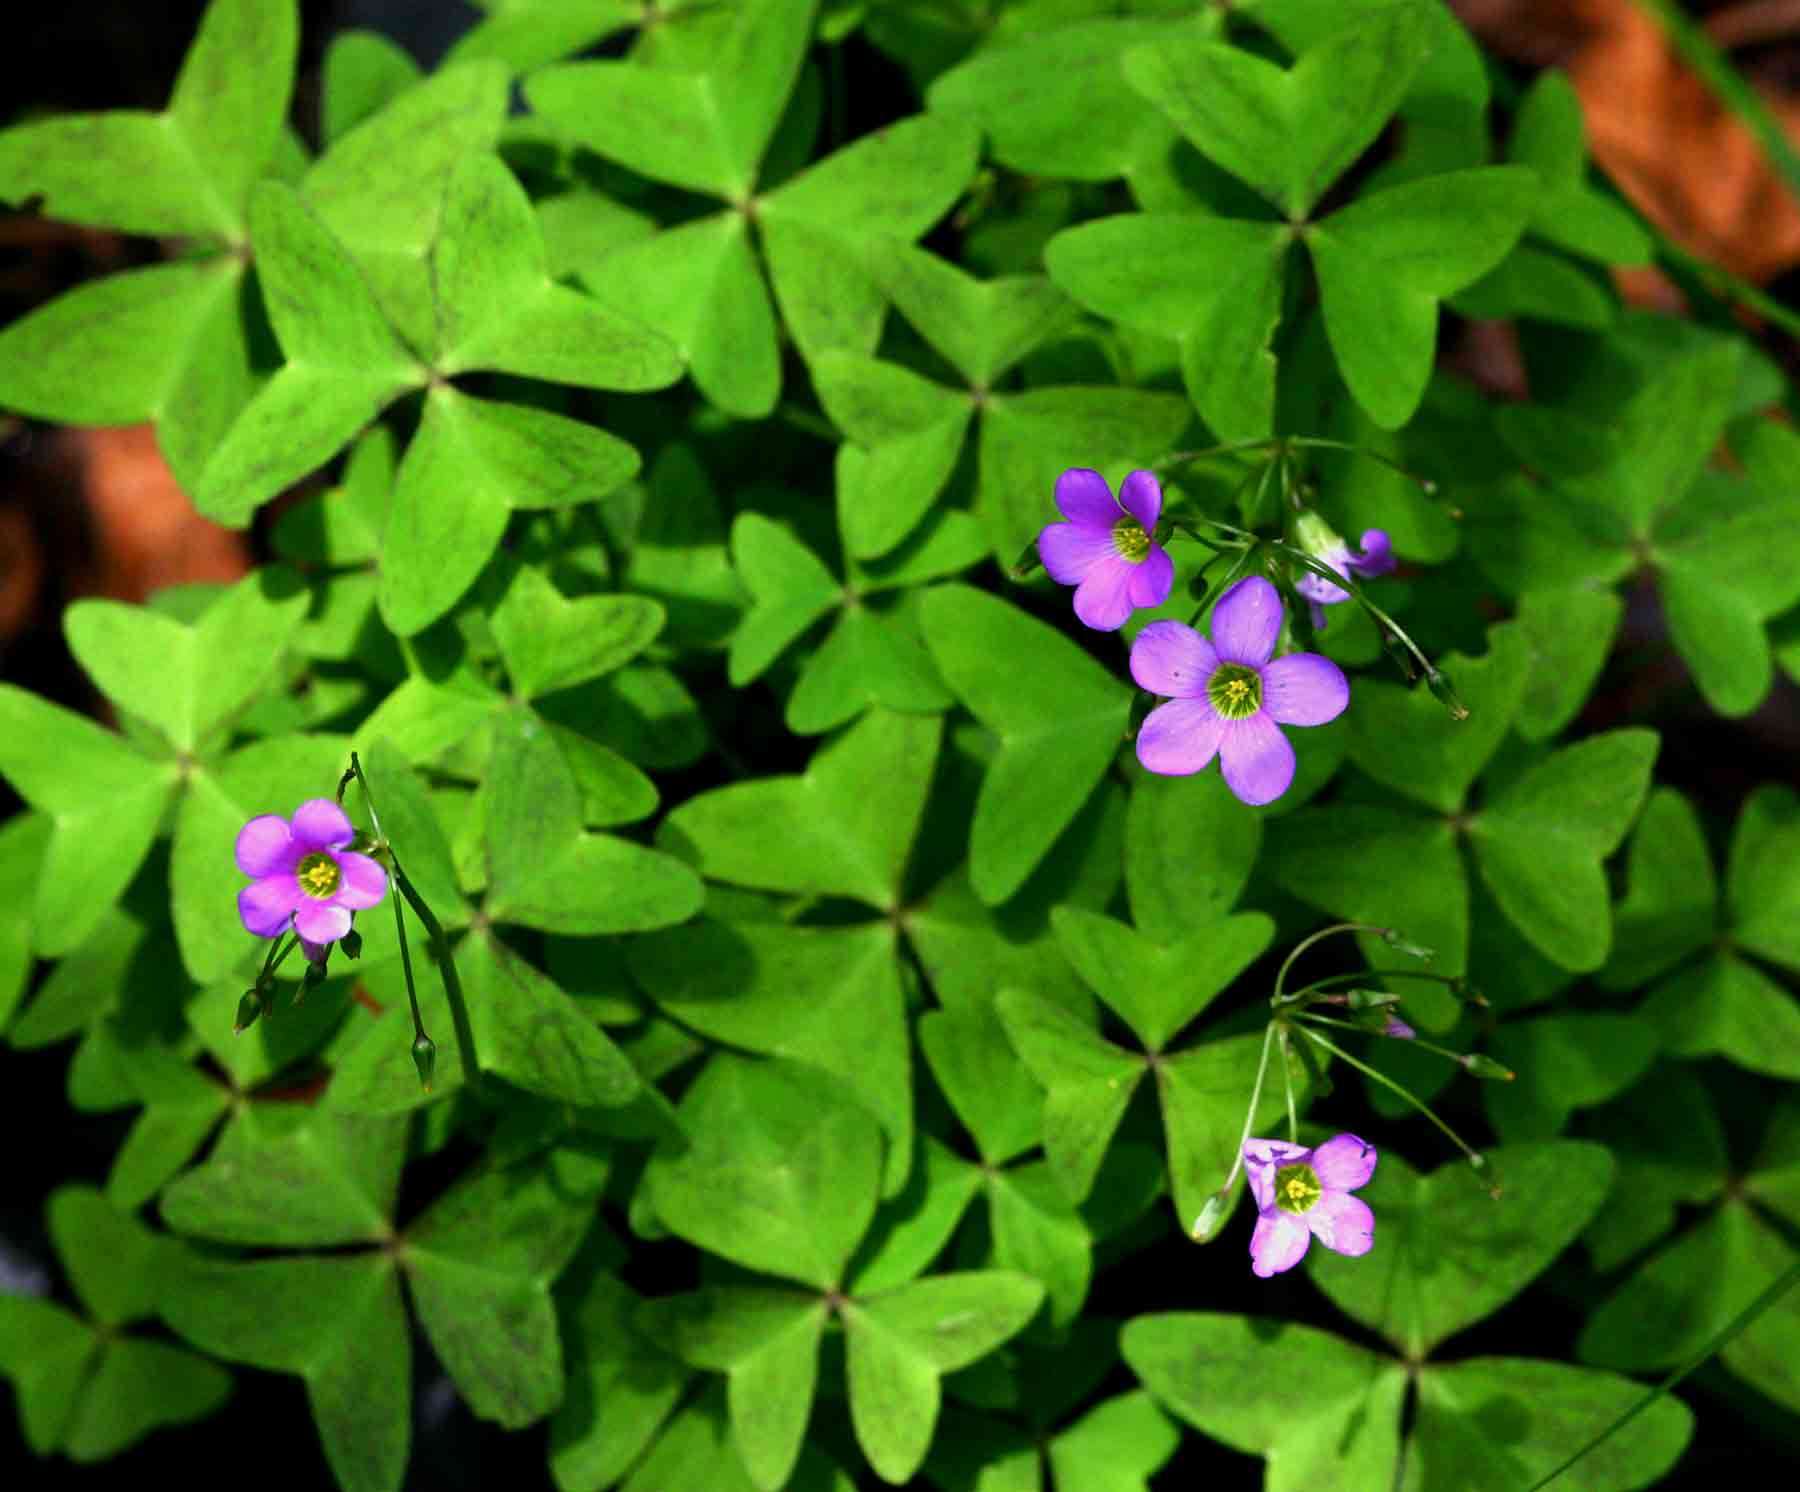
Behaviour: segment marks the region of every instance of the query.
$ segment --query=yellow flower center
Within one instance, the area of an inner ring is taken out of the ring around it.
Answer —
[[[1147,556],[1150,545],[1149,535],[1137,521],[1129,517],[1122,517],[1114,525],[1112,535],[1115,551],[1130,563],[1142,563]]]
[[[1224,664],[1215,670],[1207,686],[1208,697],[1214,708],[1227,719],[1240,720],[1255,715],[1262,706],[1262,682],[1259,672],[1246,666],[1235,664]]]
[[[1297,1214],[1310,1210],[1322,1196],[1322,1188],[1315,1173],[1309,1165],[1299,1163],[1280,1168],[1276,1174],[1274,1190],[1276,1207],[1284,1211]]]
[[[341,882],[341,871],[334,859],[329,855],[321,851],[307,855],[297,866],[297,878],[302,891],[309,896],[320,900],[328,898],[336,892]]]

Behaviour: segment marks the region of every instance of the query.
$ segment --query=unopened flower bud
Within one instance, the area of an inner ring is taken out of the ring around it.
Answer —
[[[1409,941],[1396,928],[1382,930],[1381,936],[1384,943],[1405,955],[1430,963],[1435,957],[1435,950]]]
[[[338,941],[346,957],[354,960],[360,958],[363,945],[362,935],[353,928]]]
[[[1463,1068],[1476,1078],[1506,1081],[1513,1081],[1516,1076],[1514,1072],[1483,1054],[1471,1053],[1460,1058]]]
[[[412,1053],[422,1089],[427,1092],[432,1091],[436,1052],[435,1043],[427,1036],[420,1034],[412,1045]]]
[[[1230,1203],[1230,1193],[1221,1191],[1209,1197],[1197,1217],[1191,1232],[1192,1239],[1199,1242],[1206,1242],[1216,1233],[1223,1222]]]
[[[266,1009],[266,1004],[259,989],[254,987],[245,992],[240,1001],[233,1029],[234,1035],[239,1035],[256,1022]]]
[[[1446,706],[1453,720],[1460,722],[1469,718],[1470,712],[1457,694],[1453,684],[1447,675],[1433,666],[1426,675],[1426,683],[1433,695]]]

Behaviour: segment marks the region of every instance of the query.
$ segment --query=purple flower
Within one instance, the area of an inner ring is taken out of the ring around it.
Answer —
[[[339,804],[322,797],[301,803],[290,822],[273,813],[252,818],[236,837],[235,856],[239,869],[254,880],[237,894],[240,917],[247,930],[260,937],[277,937],[292,927],[300,937],[306,958],[318,963],[325,957],[326,945],[345,936],[351,930],[352,912],[377,905],[387,890],[387,873],[375,859],[349,849],[356,832]]]
[[[1283,624],[1281,597],[1269,580],[1253,575],[1237,582],[1221,596],[1213,611],[1211,642],[1187,625],[1167,620],[1149,623],[1136,638],[1129,657],[1132,676],[1144,690],[1170,699],[1148,715],[1137,736],[1137,756],[1146,769],[1163,775],[1187,775],[1203,770],[1217,753],[1227,785],[1242,802],[1261,806],[1279,797],[1291,784],[1297,762],[1280,725],[1319,726],[1341,715],[1350,697],[1346,677],[1334,662],[1311,652],[1272,658]]]
[[[1092,469],[1074,468],[1064,471],[1055,482],[1055,502],[1068,522],[1048,524],[1037,537],[1038,552],[1049,575],[1060,584],[1077,586],[1073,606],[1080,621],[1094,630],[1117,630],[1135,609],[1159,606],[1168,598],[1173,582],[1173,563],[1167,551],[1151,540],[1162,506],[1162,492],[1154,475],[1146,470],[1133,471],[1123,480],[1117,502],[1104,478]]]
[[[1391,573],[1396,563],[1388,533],[1378,529],[1365,530],[1361,538],[1361,553],[1353,552],[1347,543],[1315,513],[1306,512],[1295,522],[1296,540],[1301,548],[1340,575],[1376,576]],[[1348,591],[1307,570],[1295,579],[1295,590],[1311,603],[1312,621],[1316,631],[1325,627],[1324,607],[1350,599]]]
[[[1294,1267],[1306,1253],[1313,1236],[1331,1250],[1354,1258],[1367,1254],[1373,1247],[1374,1216],[1366,1203],[1349,1194],[1368,1183],[1378,1162],[1375,1149],[1353,1134],[1343,1132],[1314,1149],[1276,1140],[1251,1139],[1242,1146],[1248,1182],[1259,1211],[1250,1246],[1255,1275],[1266,1278]]]

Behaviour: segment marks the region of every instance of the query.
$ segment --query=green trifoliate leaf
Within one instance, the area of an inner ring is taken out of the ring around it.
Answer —
[[[0,134],[0,199],[18,202],[41,195],[47,217],[146,235],[217,235],[242,240],[245,198],[251,185],[272,163],[291,94],[299,36],[298,15],[294,0],[212,0],[185,60],[167,110],[158,114],[130,111],[54,117],[17,126]]]
[[[118,1210],[97,1191],[80,1186],[64,1186],[52,1194],[47,1207],[49,1232],[76,1295],[98,1324],[109,1327],[121,1326],[154,1314],[169,1241],[147,1230],[134,1216]]]
[[[1419,1374],[1418,1405],[1408,1445],[1407,1492],[1447,1492],[1465,1487],[1473,1492],[1506,1492],[1529,1485],[1581,1451],[1583,1457],[1558,1480],[1589,1492],[1630,1492],[1655,1485],[1680,1456],[1692,1434],[1693,1413],[1677,1399],[1665,1395],[1617,1434],[1589,1450],[1591,1440],[1643,1397],[1643,1386],[1626,1378],[1552,1362],[1510,1358],[1477,1358],[1447,1366],[1428,1366]],[[1477,1407],[1502,1402],[1520,1407],[1521,1415],[1500,1428]]]
[[[271,683],[286,644],[306,609],[306,593],[290,571],[269,568],[238,583],[207,608],[197,625],[185,625],[155,610],[102,599],[76,602],[64,614],[64,631],[79,662],[106,694],[123,709],[154,724],[177,750],[189,752]]]
[[[733,687],[742,687],[764,672],[788,646],[843,599],[842,587],[815,554],[779,523],[756,513],[742,513],[733,525],[731,539],[732,560],[742,583],[754,601],[731,640],[729,675]]]
[[[780,395],[781,371],[776,317],[751,245],[748,223],[739,213],[725,213],[684,224],[610,253],[582,271],[580,281],[604,304],[641,320],[672,343],[700,391],[721,410],[744,419],[768,416]]]
[[[351,30],[335,36],[327,47],[323,63],[320,106],[321,130],[325,146],[334,145],[340,138],[421,80],[420,66],[398,44],[373,31]]]
[[[1507,1142],[1553,1138],[1562,1131],[1573,1111],[1606,1103],[1636,1081],[1654,1061],[1658,1044],[1654,1030],[1642,1020],[1619,1015],[1579,1012],[1508,1023],[1495,1034],[1489,1049],[1492,1057],[1517,1076],[1512,1079],[1483,1086],[1484,1106],[1497,1133]]]
[[[489,884],[488,913],[495,921],[520,923],[546,931],[579,934],[643,931],[684,921],[699,908],[703,893],[698,877],[673,857],[612,836],[587,833],[583,828],[577,784],[547,727],[529,712],[517,708],[496,718],[493,755],[485,787]]]
[[[1006,1033],[996,1000],[996,1009],[933,1010],[921,1017],[918,1027],[919,1046],[939,1087],[976,1144],[984,1165],[1004,1165],[1036,1145],[1043,1135],[1043,1106],[1039,1088]]]
[[[1147,332],[1179,339],[1186,389],[1210,427],[1222,441],[1257,440],[1273,430],[1276,364],[1270,345],[1280,318],[1285,264],[1293,232],[1280,224],[1238,221],[1201,214],[1133,214],[1096,221],[1063,231],[1045,247],[1045,263],[1057,285],[1089,310]]]
[[[719,1053],[687,1093],[679,1112],[689,1138],[686,1148],[659,1151],[648,1165],[645,1182],[651,1203],[665,1224],[692,1243],[749,1268],[830,1290],[840,1285],[846,1265],[874,1213],[881,1165],[881,1138],[877,1125],[835,1082],[815,1069],[769,1060],[754,1062]]]
[[[87,283],[12,323],[0,335],[0,406],[40,418],[75,424],[117,425],[156,418],[171,404],[190,358],[190,345],[216,313],[227,308],[234,313],[243,277],[238,261],[221,256],[132,270]]]
[[[1404,1366],[1313,1327],[1232,1315],[1173,1313],[1138,1317],[1126,1325],[1120,1343],[1127,1362],[1156,1400],[1181,1420],[1238,1451],[1268,1458],[1265,1486],[1272,1492],[1287,1492],[1339,1482],[1368,1487],[1391,1485],[1400,1451],[1400,1416],[1407,1386]]]
[[[839,448],[836,473],[840,521],[847,550],[863,560],[884,554],[911,534],[935,502],[955,467],[974,408],[966,395],[945,388],[896,365],[845,353],[824,353],[814,362],[813,375],[821,403],[849,440]]]
[[[1395,3],[1306,52],[1290,70],[1223,43],[1195,40],[1140,47],[1123,54],[1127,82],[1165,115],[1204,154],[1258,192],[1293,221],[1301,221],[1341,173],[1371,144],[1398,106],[1428,49],[1429,13],[1425,5]]]
[[[302,1377],[327,1460],[340,1485],[350,1492],[399,1492],[410,1442],[411,1354],[406,1317],[392,1260],[380,1252],[326,1257],[272,1258],[243,1263],[194,1257],[171,1281],[162,1306],[163,1316],[181,1336],[216,1356]],[[333,1303],[330,1311],[318,1309],[324,1299]]]
[[[309,1114],[300,1120],[262,1118],[252,1109],[228,1129],[206,1163],[178,1180],[163,1193],[160,1210],[166,1223],[180,1232],[225,1242],[298,1247],[381,1241],[391,1236],[390,1220],[408,1128],[404,1119]]]
[[[688,1363],[728,1374],[728,1399],[734,1440],[755,1485],[771,1492],[785,1486],[799,1456],[811,1411],[818,1368],[819,1345],[829,1311],[819,1297],[769,1289],[727,1288],[651,1301],[639,1314],[639,1324]]]
[[[1448,1162],[1429,1176],[1421,1176],[1390,1151],[1382,1153],[1373,1181],[1358,1194],[1375,1213],[1378,1245],[1369,1257],[1352,1260],[1323,1249],[1309,1250],[1307,1266],[1315,1281],[1340,1308],[1411,1356],[1427,1354],[1448,1337],[1497,1311],[1542,1271],[1604,1207],[1615,1171],[1609,1153],[1599,1146],[1573,1140],[1492,1150],[1480,1172],[1461,1161]],[[1503,1189],[1497,1200],[1488,1193],[1494,1183]]]
[[[489,13],[460,37],[447,54],[448,60],[495,57],[521,73],[529,73],[542,65],[586,50],[612,34],[644,21],[644,13],[635,0],[504,0],[482,7]]]
[[[1075,1203],[1084,1200],[1092,1189],[1107,1150],[1144,1071],[1142,1059],[1109,1043],[1064,1009],[1024,990],[1002,990],[995,1004],[1006,1035],[1024,1065],[1045,1091],[1042,1103],[1042,1137],[1050,1171],[1065,1194]]]
[[[1142,773],[1133,780],[1126,833],[1125,878],[1133,921],[1142,933],[1164,945],[1176,943],[1195,926],[1216,921],[1231,909],[1247,882],[1261,844],[1262,820],[1233,797],[1220,774],[1206,774],[1187,780]]]
[[[1175,129],[1155,111],[1145,108],[1120,67],[1128,48],[1165,46],[1216,34],[1222,18],[1205,10],[1191,19],[1168,21],[1150,17],[1116,16],[1015,34],[1007,43],[986,45],[933,82],[926,94],[932,112],[969,118],[981,127],[997,160],[1021,172],[1096,181],[1131,174],[1140,163],[1166,153],[1175,140]]]
[[[1382,680],[1363,681],[1358,688],[1356,709],[1349,714],[1349,756],[1363,771],[1398,792],[1446,815],[1460,811],[1470,788],[1506,736],[1527,683],[1528,659],[1524,639],[1515,627],[1490,628],[1488,653],[1475,660],[1454,652],[1440,661],[1469,710],[1469,718],[1459,721],[1422,685],[1410,688]]]
[[[1638,1373],[1675,1367],[1697,1353],[1791,1267],[1794,1252],[1781,1233],[1743,1201],[1728,1201],[1709,1217],[1658,1252],[1597,1307],[1578,1340],[1577,1353],[1586,1362]],[[1791,1290],[1720,1350],[1719,1357],[1727,1368],[1788,1409],[1800,1408],[1800,1376],[1788,1347],[1800,1318]]]
[[[266,181],[252,193],[250,223],[264,301],[287,362],[238,417],[208,461],[195,499],[199,508],[223,521],[243,523],[257,506],[328,459],[399,393],[422,382],[425,374],[390,329],[361,272],[340,243],[290,187]]]
[[[1569,725],[1586,701],[1609,654],[1625,612],[1624,603],[1611,590],[1567,589],[1531,591],[1520,597],[1517,619],[1531,657],[1514,725],[1521,736],[1532,743],[1551,739]],[[1462,675],[1454,674],[1460,688]]]
[[[1718,920],[1718,881],[1704,832],[1693,807],[1673,788],[1659,788],[1650,794],[1632,837],[1626,868],[1626,896],[1615,905],[1615,949],[1596,979],[1609,989],[1632,990],[1663,973],[1713,940]]]
[[[644,325],[552,280],[536,215],[518,180],[496,156],[475,156],[458,165],[448,183],[442,226],[432,255],[432,283],[440,353],[436,365],[442,374],[487,369],[593,388],[637,391],[665,387],[680,377],[681,365],[672,346]]]
[[[973,1364],[1024,1327],[1043,1301],[1043,1287],[1025,1276],[1003,1270],[938,1276],[844,1307],[851,1414],[858,1442],[878,1474],[891,1483],[904,1483],[914,1474],[929,1450],[939,1411],[941,1375]]]
[[[871,269],[881,288],[916,331],[956,368],[972,388],[985,390],[1024,357],[1073,321],[1076,308],[1056,286],[1040,275],[1009,276],[979,281],[949,262],[911,245],[889,244],[872,257]]]
[[[1094,1231],[1044,1163],[1030,1163],[986,1175],[989,1226],[993,1241],[991,1264],[1027,1274],[1042,1284],[1048,1306],[1047,1323],[1058,1332],[1068,1327],[1079,1317],[1091,1286],[1094,1269]]]
[[[28,1049],[51,1045],[94,1026],[106,1015],[137,1000],[161,1004],[168,994],[168,980],[144,954],[147,940],[166,938],[166,929],[123,907],[106,907],[99,910],[92,931],[62,957],[11,1026],[7,1039],[15,1048]],[[102,1098],[86,1099],[76,1073],[71,1076],[72,1101],[102,1109],[130,1103],[130,1089],[114,1069],[104,1084]]]
[[[922,605],[926,638],[947,683],[983,725],[999,737],[999,751],[985,776],[970,832],[970,877],[976,893],[991,906],[1015,893],[1095,787],[1121,744],[1129,701],[1115,680],[1067,639],[1000,600],[954,584],[933,590]]]
[[[797,734],[822,734],[875,707],[911,714],[935,714],[950,709],[955,700],[944,685],[926,645],[919,617],[920,591],[908,591],[894,604],[878,607],[865,604],[846,606],[829,636],[804,664],[784,714],[789,729]]]
[[[307,174],[301,186],[306,199],[363,269],[385,314],[418,353],[429,354],[436,342],[434,300],[427,257],[439,233],[450,178],[459,164],[494,147],[505,119],[508,79],[505,67],[488,60],[450,65],[402,92],[339,138]]]
[[[34,965],[31,932],[34,893],[51,835],[51,821],[36,812],[18,813],[0,828],[0,1031],[4,1030],[29,984]]]
[[[1583,1239],[1597,1269],[1608,1273],[1674,1228],[1679,1206],[1714,1201],[1726,1187],[1730,1165],[1724,1129],[1707,1091],[1688,1065],[1665,1061],[1628,1093],[1591,1116],[1585,1127],[1592,1137],[1610,1146],[1617,1164],[1617,1179],[1606,1206],[1585,1231]]]
[[[1114,919],[1073,908],[1058,908],[1052,919],[1061,950],[1090,986],[1130,1027],[1149,1051],[1158,1052],[1267,948],[1275,925],[1261,914],[1246,914],[1190,928],[1178,942],[1162,946]]]
[[[591,1158],[567,1151],[526,1167],[484,1169],[459,1183],[406,1232],[401,1257],[421,1325],[465,1401],[476,1414],[512,1429],[531,1423],[556,1408],[563,1392],[563,1363],[549,1287],[591,1227],[600,1177]]]
[[[127,745],[123,738],[14,686],[0,684],[0,770],[20,797],[46,814],[54,827],[36,884],[31,936],[36,952],[49,958],[66,954],[88,936],[131,881],[156,835],[177,776],[174,762],[152,762]]]
[[[903,120],[849,145],[811,167],[760,200],[758,220],[773,286],[786,324],[802,353],[810,359],[830,349],[872,354],[879,337],[886,303],[873,272],[887,240],[914,241],[947,211],[975,174],[980,134],[964,121],[929,115]]]
[[[861,1298],[910,1282],[925,1272],[951,1239],[983,1181],[980,1170],[925,1134],[918,1149],[919,1164],[914,1165],[904,1189],[880,1206],[851,1266],[851,1293]]]
[[[1448,173],[1399,186],[1360,199],[1304,232],[1318,278],[1325,324],[1338,365],[1355,398],[1381,429],[1394,429],[1406,423],[1418,408],[1430,376],[1436,343],[1437,302],[1478,279],[1503,257],[1522,231],[1533,202],[1537,178],[1522,167],[1496,167]]]
[[[1136,1391],[1103,1401],[1050,1443],[1049,1463],[1058,1492],[1074,1492],[1078,1487],[1097,1492],[1148,1492],[1150,1478],[1175,1454],[1181,1439],[1179,1431],[1148,1393]]]
[[[912,1156],[913,1106],[905,1006],[893,929],[877,923],[839,929],[703,921],[635,941],[629,953],[632,976],[670,1016],[704,1035],[736,1047],[813,1065],[837,1077],[882,1125],[888,1136],[887,1191],[896,1190],[906,1179]]]
[[[596,1492],[617,1482],[648,1445],[678,1400],[691,1375],[688,1369],[634,1326],[640,1297],[613,1276],[597,1272],[562,1317],[563,1341],[569,1376],[563,1402],[550,1426],[550,1467],[558,1486],[569,1492]]]
[[[1585,180],[1586,144],[1579,97],[1564,73],[1546,69],[1522,99],[1513,122],[1507,159],[1535,170],[1542,185],[1528,231],[1568,251],[1609,264],[1636,265],[1649,262],[1652,239],[1624,205],[1588,187]]]
[[[1669,1053],[1689,1057],[1720,1055],[1747,1069],[1790,1080],[1800,1078],[1800,1013],[1790,992],[1751,961],[1724,951],[1683,968],[1661,982],[1639,1010]]]
[[[515,567],[491,613],[491,624],[516,695],[528,699],[578,684],[616,669],[643,651],[662,629],[664,614],[660,605],[646,597],[621,593],[565,599],[540,569],[528,565]]]
[[[936,717],[875,711],[820,748],[804,774],[730,785],[698,795],[676,809],[665,822],[659,840],[710,878],[798,894],[851,896],[884,910],[898,906],[904,872],[923,809],[942,724]],[[778,842],[771,842],[767,829],[775,822],[785,826]]]
[[[1555,963],[1577,971],[1597,970],[1605,961],[1612,939],[1609,892],[1601,863],[1621,842],[1644,798],[1659,741],[1654,731],[1631,729],[1589,738],[1550,756],[1491,798],[1469,828],[1477,861],[1494,898],[1528,940]]]
[[[1727,877],[1727,900],[1739,946],[1790,968],[1800,968],[1800,800],[1792,791],[1770,783],[1757,789],[1746,801],[1732,840]]]
[[[811,32],[813,5],[782,0],[753,0],[738,10],[712,68],[704,74],[653,69],[636,62],[580,62],[547,68],[533,76],[526,91],[533,110],[576,141],[652,179],[741,202],[752,193],[760,163],[797,76]]]
[[[480,574],[496,551],[514,509],[570,506],[607,495],[628,481],[638,469],[637,453],[623,442],[585,424],[526,406],[496,403],[467,396],[442,384],[427,396],[424,417],[400,467],[385,532],[380,597],[384,619],[400,635],[416,633],[448,611]]]

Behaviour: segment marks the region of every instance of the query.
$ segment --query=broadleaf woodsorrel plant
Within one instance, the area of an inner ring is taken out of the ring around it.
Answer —
[[[484,1443],[484,1475],[584,1492],[920,1486],[1077,1492],[1230,1480],[1259,1455],[1269,1488],[1642,1489],[1751,1434],[1776,1447],[1800,1414],[1800,1104],[1800,798],[1755,761],[1745,715],[1792,735],[1800,657],[1800,471],[1788,317],[1751,326],[1691,276],[1685,317],[1627,310],[1608,272],[1663,250],[1587,159],[1572,89],[1491,65],[1442,0],[493,0],[432,71],[370,32],[331,35],[297,112],[295,0],[212,0],[163,111],[20,117],[0,130],[0,200],[50,220],[132,235],[131,268],[88,280],[0,327],[0,411],[68,426],[143,423],[200,513],[250,533],[259,564],[240,582],[70,603],[61,633],[86,682],[61,700],[0,683],[0,769],[21,806],[0,828],[0,1023],[31,1104],[51,1071],[75,1110],[119,1117],[104,1175],[46,1145],[4,1220],[8,1258],[49,1228],[41,1260],[0,1280],[0,1366],[31,1454],[235,1464],[226,1401],[272,1371],[305,1382],[317,1484],[389,1492],[443,1460],[444,1409],[529,1435]],[[1442,358],[1469,318],[1512,326],[1530,397],[1484,392]],[[1701,1396],[1652,1391],[1708,1361]]]

